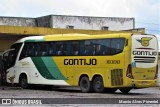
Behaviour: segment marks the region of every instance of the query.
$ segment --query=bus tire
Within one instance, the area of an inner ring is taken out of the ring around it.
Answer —
[[[104,87],[103,80],[101,76],[98,76],[94,78],[93,83],[93,88],[96,93],[100,93],[104,92],[105,88]]]
[[[129,88],[125,88],[127,89],[118,89],[124,94],[130,93],[128,92],[132,89]]]
[[[28,88],[29,85],[28,84],[27,76],[25,75],[21,75],[23,76],[20,76],[19,84],[21,88],[25,89]]]
[[[80,83],[79,83],[81,91],[85,93],[91,92],[92,88],[92,82],[88,80],[90,79],[86,76],[84,76],[80,79]]]

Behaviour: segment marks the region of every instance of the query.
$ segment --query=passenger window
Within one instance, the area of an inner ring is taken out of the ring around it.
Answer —
[[[84,44],[84,49],[85,47],[84,54],[87,55],[94,55],[95,53],[95,44],[94,46],[91,40],[86,40]]]
[[[25,43],[25,44],[21,53],[20,59],[27,57],[30,57],[35,56],[35,50],[36,48],[34,47],[36,46],[31,43]]]
[[[111,55],[114,55],[122,52],[124,47],[124,40],[126,39],[122,38],[114,38],[116,39],[112,39],[111,44]]]
[[[56,47],[54,42],[50,42],[48,47],[49,49],[48,55],[51,56],[56,55]]]
[[[41,42],[43,43],[39,43],[38,48],[39,46],[39,53],[38,51],[39,55],[37,56],[47,56],[48,54],[48,43],[46,42]]]
[[[80,54],[79,49],[79,41],[72,41],[71,44],[71,55],[79,55]]]
[[[30,43],[25,43],[24,48],[23,46],[22,52],[20,56],[20,59],[27,57],[38,57],[45,56],[64,55],[64,56],[71,55],[75,55],[73,56],[80,55],[114,55],[119,53],[123,51],[125,40],[124,38],[116,38],[112,39],[108,38],[109,39],[99,39],[93,40],[69,41],[64,41],[52,42],[48,42]]]
[[[110,55],[110,39],[105,39],[101,40],[97,40],[96,51],[96,55]]]
[[[63,42],[56,42],[56,55],[59,55],[57,56],[62,55],[66,55],[66,44]]]

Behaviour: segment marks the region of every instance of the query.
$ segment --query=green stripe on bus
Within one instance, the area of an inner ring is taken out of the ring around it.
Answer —
[[[56,64],[52,58],[53,57],[42,57],[42,59],[44,63],[48,70],[52,75],[53,76],[58,80],[67,80],[67,78],[65,78],[61,72]]]
[[[50,57],[33,57],[31,58],[37,69],[42,76],[47,79],[51,79],[62,80],[66,80],[68,79],[64,77],[62,73],[61,73],[59,69],[52,58]]]
[[[55,79],[55,77],[53,77],[51,73],[49,71],[45,65],[43,59],[42,61],[41,57],[31,57],[31,58],[37,69],[42,76],[47,79]]]
[[[40,40],[27,40],[24,42],[44,42],[46,40],[42,39],[38,39]]]

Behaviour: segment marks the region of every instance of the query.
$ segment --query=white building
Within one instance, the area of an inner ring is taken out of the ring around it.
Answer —
[[[110,17],[97,17],[81,16],[74,16],[58,15],[48,15],[50,16],[46,16],[37,18],[38,22],[38,26],[43,27],[60,28],[78,29],[93,30],[115,30],[113,31],[122,30],[135,29],[135,19],[133,18],[126,18]]]

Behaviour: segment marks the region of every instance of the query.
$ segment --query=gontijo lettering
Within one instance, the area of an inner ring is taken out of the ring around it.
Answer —
[[[138,55],[151,56],[156,56],[157,54],[157,52],[155,51],[133,51],[132,55],[133,54],[134,55]]]
[[[93,58],[89,58],[91,59],[86,60],[88,59],[64,59],[64,65],[96,65],[97,63],[97,59]]]

